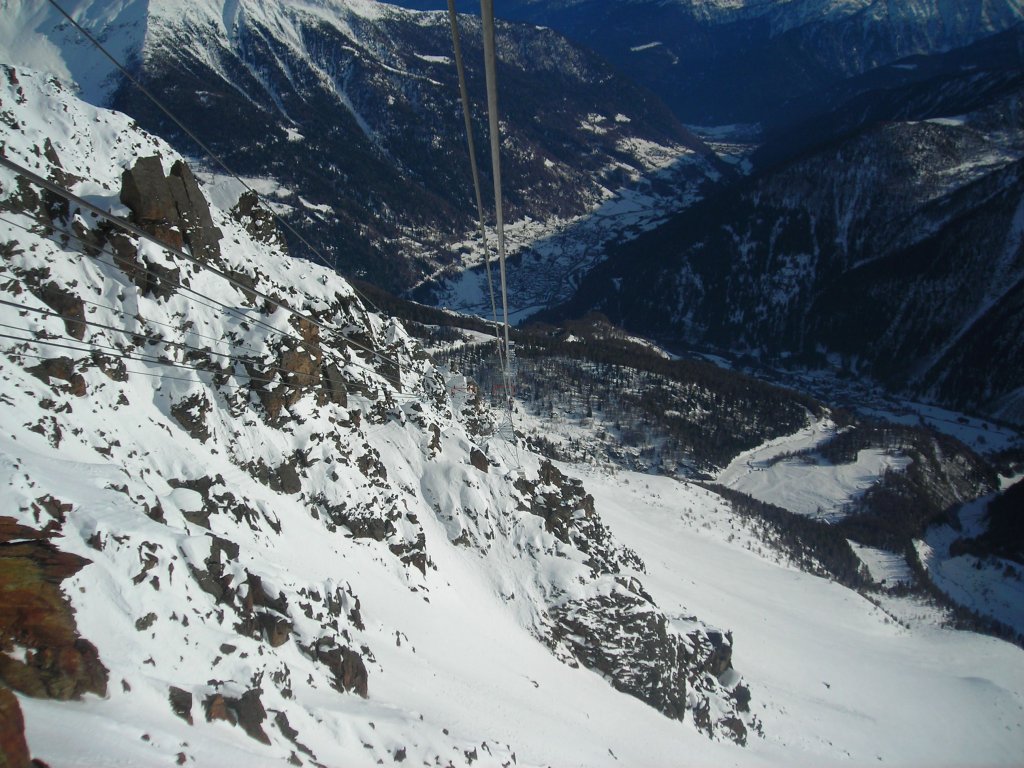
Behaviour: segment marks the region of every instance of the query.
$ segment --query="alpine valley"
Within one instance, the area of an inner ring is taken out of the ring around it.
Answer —
[[[941,3],[658,3],[702,29],[766,37],[745,56],[815,39],[835,51],[883,16],[904,31],[829,69],[827,99],[810,87],[777,93],[789,130],[757,104],[782,77],[767,68],[726,114],[721,89],[703,122],[764,117],[761,125],[685,128],[686,112],[638,74],[544,27],[504,21],[497,30],[513,315],[517,378],[511,409],[501,385],[487,303],[447,15],[361,0],[78,0],[7,0],[0,18],[0,630],[0,766],[711,766],[1018,766],[1024,746],[1024,444],[1021,439],[1024,252],[1019,4],[990,2],[974,17]],[[479,137],[485,136],[478,18],[460,16]],[[588,3],[509,3],[511,15],[584,13]],[[92,34],[181,124],[157,107],[82,35]],[[652,3],[604,2],[602,7],[640,22]],[[624,26],[620,45],[639,46]]]

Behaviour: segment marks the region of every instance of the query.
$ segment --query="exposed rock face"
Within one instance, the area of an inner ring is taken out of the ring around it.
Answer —
[[[615,587],[609,593],[566,602],[552,609],[551,614],[556,623],[555,639],[566,644],[582,664],[603,674],[616,689],[640,699],[671,718],[682,720],[690,709],[695,725],[710,736],[720,736],[741,744],[746,742],[748,727],[739,714],[749,710],[750,690],[736,682],[722,683],[724,673],[732,669],[732,634],[698,627],[684,633],[674,627],[666,614],[655,605],[636,580],[616,579]],[[757,727],[756,719],[750,725]]]
[[[190,169],[180,160],[173,165],[170,176],[165,176],[161,159],[156,156],[138,158],[133,168],[123,171],[120,201],[131,209],[134,222],[159,240],[177,248],[187,245],[195,258],[205,261],[216,260],[220,257],[219,242],[222,233],[213,223],[208,205]]]
[[[477,469],[482,472],[487,473],[489,468],[488,462],[485,454],[477,448],[473,448],[470,453],[470,463]]]
[[[250,689],[239,697],[229,697],[219,693],[209,695],[204,702],[207,721],[223,720],[233,725],[240,725],[249,737],[265,744],[270,744],[270,739],[261,726],[267,715],[260,699],[261,690],[257,689]]]
[[[75,362],[67,357],[48,358],[34,366],[27,367],[26,370],[31,373],[42,381],[52,384],[51,379],[56,379],[67,383],[69,392],[80,397],[86,394],[87,387],[84,377],[75,370]]]
[[[545,529],[561,541],[576,547],[589,556],[587,563],[594,575],[619,572],[621,563],[641,571],[645,569],[639,557],[629,549],[617,547],[613,542],[611,534],[596,512],[593,499],[580,481],[565,475],[547,459],[540,466],[536,483],[523,478],[518,479],[515,486],[526,498],[525,510],[545,519]]]
[[[536,481],[521,476],[515,486],[523,496],[520,508],[544,519],[544,529],[562,543],[586,555],[591,581],[581,583],[583,595],[555,597],[548,609],[547,641],[557,655],[569,664],[580,664],[601,673],[616,689],[639,699],[671,718],[682,720],[690,710],[695,725],[710,736],[719,736],[745,744],[748,726],[757,727],[756,720],[739,716],[749,700],[749,692],[735,681],[721,676],[731,668],[731,635],[704,627],[700,622],[687,618],[682,626],[659,607],[637,577],[628,574],[627,569],[644,573],[645,565],[633,551],[617,545],[596,510],[594,500],[579,480],[567,476],[546,459],[539,465]]]
[[[208,399],[203,394],[195,394],[177,403],[171,407],[171,414],[180,423],[187,433],[200,442],[204,443],[210,438],[210,428],[207,422],[206,418],[212,407]]]
[[[358,653],[347,647],[332,645],[330,639],[324,639],[318,644],[317,657],[329,667],[334,675],[335,685],[338,690],[354,692],[364,698],[368,698],[368,673],[362,658]]]
[[[276,220],[271,212],[260,204],[258,194],[254,191],[247,191],[240,196],[238,201],[231,211],[232,217],[244,226],[247,232],[257,241],[284,248],[285,241],[277,225]]]
[[[131,209],[134,222],[161,241],[178,248],[184,247],[184,242],[178,212],[159,157],[138,158],[133,168],[123,171],[120,201]]]
[[[29,768],[33,765],[24,733],[24,719],[16,697],[9,689],[0,686],[0,764],[6,768]]]
[[[566,604],[552,611],[561,633],[583,664],[604,674],[616,689],[633,695],[674,719],[683,719],[687,703],[687,656],[684,637],[668,631],[668,618],[651,603],[639,597],[622,592],[615,593]]]
[[[194,257],[204,261],[212,261],[220,258],[219,242],[222,237],[221,230],[214,225],[208,204],[190,168],[183,161],[179,160],[173,164],[170,175],[167,179],[184,232],[184,238]]]
[[[72,608],[58,587],[61,581],[81,569],[88,561],[75,555],[61,552],[48,540],[47,535],[18,524],[11,517],[1,517],[0,522],[0,648],[7,653],[0,653],[0,682],[30,696],[65,700],[80,697],[87,692],[106,695],[107,671],[100,661],[95,646],[78,636]]]
[[[321,392],[324,359],[319,326],[307,319],[296,317],[291,324],[301,339],[289,340],[282,346],[276,362],[271,366],[253,363],[249,365],[250,375],[254,377],[253,386],[272,420],[282,418],[282,412],[296,403],[308,392]],[[325,396],[335,403],[346,399],[345,388],[340,376],[334,373],[334,379],[328,378]]]
[[[42,285],[41,290],[41,297],[46,304],[64,319],[66,334],[80,341],[84,338],[86,327],[85,322],[85,307],[82,299],[71,292],[63,289],[53,282],[49,282]]]
[[[191,725],[193,724],[192,708],[193,704],[193,697],[191,692],[182,689],[172,685],[169,690],[169,699],[171,707],[175,714],[185,720]]]

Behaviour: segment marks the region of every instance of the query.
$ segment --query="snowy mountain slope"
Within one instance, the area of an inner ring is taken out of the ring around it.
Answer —
[[[737,642],[734,654],[756,699],[752,707],[764,723],[766,738],[751,750],[789,765],[868,764],[979,766],[1017,763],[1024,732],[1020,649],[1000,641],[914,622],[908,629],[855,592],[770,562],[756,554],[759,542],[748,540],[742,523],[706,490],[663,478],[622,473],[614,477],[582,472],[580,476],[603,503],[604,515],[613,531],[646,560],[650,590],[671,615],[677,594],[684,612],[695,606],[706,620],[746,630],[735,637],[754,636],[757,643]],[[712,582],[705,578],[710,568],[720,575]]]
[[[118,86],[118,73],[115,65],[103,56],[97,56],[94,46],[71,26],[51,4],[11,0],[4,5],[5,12],[0,22],[0,49],[5,52],[5,63],[20,64],[35,70],[53,73],[67,82],[76,83],[83,98],[90,103],[99,104],[106,102]],[[76,8],[76,20],[97,35],[101,35],[103,44],[113,56],[126,63],[137,61],[147,32],[146,3],[138,0],[115,0],[111,1],[81,3]],[[66,9],[73,8],[69,3],[59,3]]]
[[[1017,632],[1024,632],[1024,568],[1012,560],[964,547],[963,542],[982,535],[987,531],[985,512],[991,497],[985,497],[963,507],[955,517],[956,525],[938,525],[928,530],[924,538],[915,542],[918,557],[937,587],[959,604],[985,615],[999,620]]]
[[[135,73],[155,95],[242,175],[269,178],[280,212],[340,270],[402,291],[430,278],[451,277],[483,261],[474,233],[475,212],[447,14],[417,14],[368,0],[294,3],[181,2],[152,0],[124,6],[115,23],[142,12],[145,23],[135,40]],[[645,176],[671,164],[672,189],[642,193],[639,202],[657,217],[678,208],[717,172],[713,155],[656,100],[616,74],[607,64],[548,30],[522,25],[502,25],[499,31],[501,102],[508,223],[519,223],[531,240],[564,228],[624,188],[636,187]],[[194,157],[202,153],[137,90],[122,83],[103,105],[114,105]],[[488,170],[479,22],[466,18],[462,32],[481,168]],[[67,23],[50,11],[42,23],[33,18],[31,28],[44,42],[70,34]],[[70,4],[97,36],[107,33],[106,20],[93,19],[86,4]],[[56,71],[82,69],[76,58],[57,62]],[[47,4],[42,0],[21,0],[25,15]],[[600,231],[600,238],[615,238],[628,223]],[[292,247],[301,256],[308,249],[292,236]]]
[[[1020,643],[1013,597],[1018,591],[1016,566],[1004,560],[1018,550],[1020,537],[1010,513],[991,525],[983,537],[955,541],[961,555],[951,568],[981,567],[985,578],[970,577],[973,596],[965,601],[960,591],[944,590],[938,571],[949,557],[945,546],[936,557],[913,554],[936,521],[952,520],[960,506],[991,493],[999,485],[993,466],[974,451],[1011,455],[1020,438],[1008,426],[1001,429],[933,408],[892,414],[868,407],[862,419],[842,410],[832,412],[809,398],[703,363],[669,359],[594,316],[557,330],[542,326],[516,332],[518,429],[530,447],[551,459],[614,472],[628,470],[698,481],[730,504],[734,520],[745,529],[745,546],[809,573],[863,591],[899,623],[934,617],[934,621]],[[484,392],[490,389],[495,373],[489,361],[494,339],[481,331],[486,327],[451,314],[393,301],[389,306],[438,359],[472,377]],[[1007,512],[1017,509],[1008,497]]]
[[[282,763],[365,764],[406,759],[430,763],[597,765],[623,759],[652,765],[669,753],[745,760],[736,743],[755,739],[740,676],[730,663],[731,640],[696,621],[673,623],[644,592],[641,560],[613,540],[587,490],[550,464],[488,436],[489,414],[466,402],[453,411],[446,379],[395,321],[366,309],[345,282],[325,269],[287,258],[252,210],[208,208],[186,167],[166,144],[141,131],[129,118],[78,102],[57,80],[6,67],[0,85],[5,158],[63,185],[193,256],[124,234],[5,170],[0,175],[3,316],[1,478],[10,500],[0,521],[0,568],[41,569],[62,586],[73,613],[61,614],[67,644],[34,633],[22,614],[4,614],[2,674],[19,692],[32,754],[52,764]],[[90,694],[71,702],[62,676],[77,674],[92,647]]]

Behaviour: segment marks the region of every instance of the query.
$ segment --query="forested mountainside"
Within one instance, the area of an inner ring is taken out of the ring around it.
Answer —
[[[766,127],[790,121],[795,106],[823,114],[847,100],[851,81],[872,72],[876,85],[894,86],[907,74],[886,67],[911,57],[925,57],[965,47],[996,34],[1016,28],[1024,21],[1024,8],[1019,0],[843,0],[784,0],[773,2],[738,2],[714,0],[515,0],[502,4],[497,12],[507,18],[547,25],[604,55],[618,70],[657,93],[685,123],[703,125],[758,122]],[[409,7],[444,7],[440,0],[398,0]],[[474,4],[468,0],[459,3],[460,10],[472,12]]]
[[[1024,378],[1021,295],[1024,288],[1022,91],[1018,89],[990,100],[985,107],[959,116],[881,124],[768,171],[679,215],[671,223],[620,248],[607,264],[595,269],[560,315],[573,317],[596,308],[629,329],[669,343],[704,346],[810,365],[837,364],[857,375],[872,377],[893,388],[1017,422],[1021,421],[1020,386]]]
[[[136,78],[230,167],[268,195],[279,212],[340,271],[399,290],[480,261],[475,235],[476,213],[447,14],[417,13],[363,0],[291,3],[181,3],[174,0],[154,0],[95,15],[88,4],[68,6],[94,34],[108,36]],[[653,171],[672,165],[676,188],[650,203],[677,210],[673,197],[681,189],[697,189],[722,169],[710,151],[678,122],[659,100],[619,75],[602,60],[548,29],[501,23],[498,30],[506,220],[556,228]],[[92,65],[106,61],[44,0],[21,0],[22,35],[31,30],[70,76],[93,82]],[[145,95],[114,70],[93,99],[127,113],[217,174],[224,172]],[[460,22],[483,186],[491,189],[480,23],[469,16]],[[305,244],[286,231],[296,255],[311,257]],[[240,190],[229,184],[228,208]]]

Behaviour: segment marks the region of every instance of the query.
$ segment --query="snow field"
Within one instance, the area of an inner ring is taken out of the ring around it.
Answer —
[[[955,530],[949,524],[930,527],[922,540],[916,540],[914,544],[919,558],[934,583],[957,603],[967,608],[997,619],[1024,634],[1024,567],[1015,562],[996,557],[980,558],[966,553],[952,557],[950,547],[957,539],[977,536],[985,530],[984,516],[991,497],[983,497],[963,506],[959,513],[960,530]]]
[[[849,464],[814,463],[801,457],[779,458],[788,453],[812,448],[834,435],[835,426],[828,420],[819,420],[795,435],[779,438],[738,456],[718,476],[717,481],[724,486],[743,492],[757,499],[805,516],[828,521],[842,518],[842,506],[872,486],[886,470],[898,470],[907,466],[909,459],[889,455],[881,450],[861,450],[856,461]]]
[[[734,666],[751,688],[753,709],[764,722],[765,740],[752,739],[742,762],[794,765],[869,764],[975,766],[1018,765],[1024,740],[1024,652],[1008,643],[971,633],[923,627],[905,630],[867,600],[837,584],[764,560],[726,540],[727,513],[701,489],[664,478],[620,474],[618,478],[567,468],[578,473],[598,500],[598,509],[617,537],[642,555],[649,571],[644,581],[657,602],[668,612],[694,613],[707,622],[734,631]],[[682,505],[703,506],[707,517],[719,520],[719,527],[694,526],[679,511]]]

